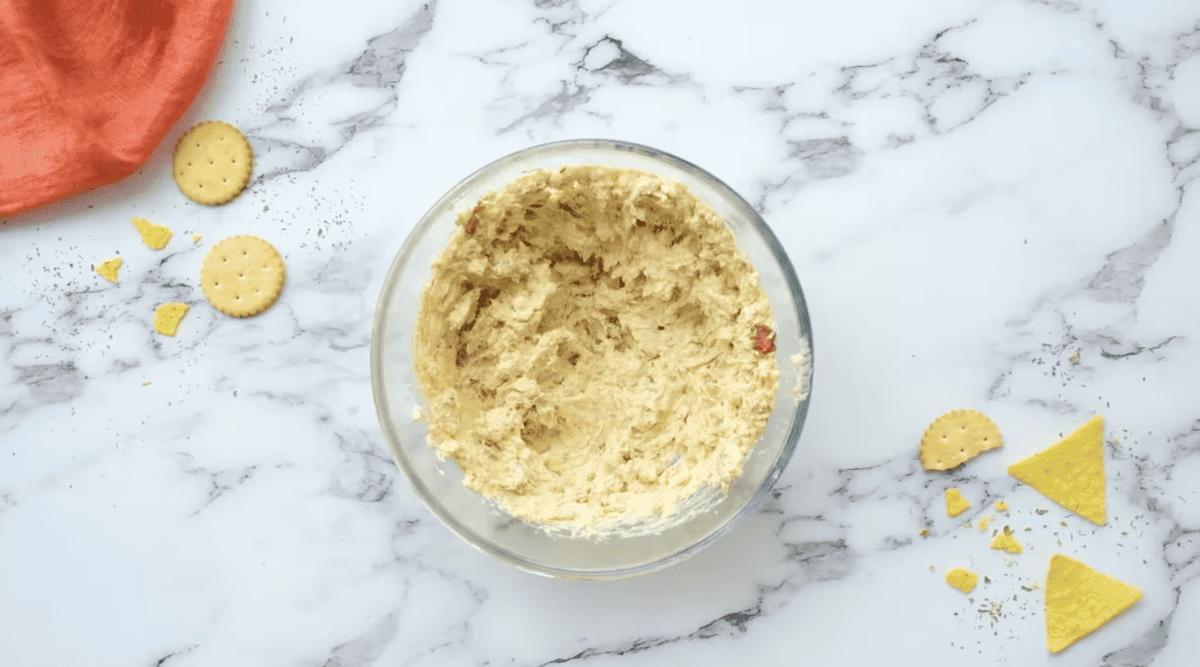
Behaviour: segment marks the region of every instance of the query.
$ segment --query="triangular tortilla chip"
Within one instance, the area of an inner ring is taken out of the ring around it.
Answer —
[[[1008,467],[1008,471],[1012,476],[1036,489],[1059,504],[1100,525],[1106,522],[1106,498],[1103,453],[1103,418],[1097,415],[1070,435],[1043,451]]]
[[[1046,607],[1047,647],[1050,652],[1057,653],[1089,634],[1128,609],[1141,598],[1141,592],[1136,588],[1095,570],[1080,562],[1061,554],[1056,554],[1051,558],[1046,589]]]

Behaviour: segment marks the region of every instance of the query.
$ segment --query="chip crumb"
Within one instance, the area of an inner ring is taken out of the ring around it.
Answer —
[[[1000,512],[1009,511],[1009,505],[1005,501],[1001,500],[997,500],[994,505],[996,511]]]
[[[149,386],[151,385],[151,381],[144,381],[140,384],[142,384],[142,386]]]
[[[922,529],[919,534],[921,538],[928,538],[931,532],[927,529]]]
[[[112,283],[118,283],[119,279],[118,272],[123,263],[122,257],[116,257],[105,261],[95,267],[95,272],[102,277]]]
[[[177,332],[181,320],[190,307],[185,303],[167,303],[159,306],[156,310],[154,321],[154,326],[157,332],[166,336],[175,336]]]
[[[969,593],[973,591],[977,584],[978,580],[978,575],[971,571],[961,568],[955,568],[948,571],[945,576],[946,583],[958,590],[964,593]]]
[[[1077,349],[1069,358],[1068,360],[1071,365],[1076,365],[1080,363],[1081,359],[1081,350]]]
[[[982,517],[978,520],[977,529],[980,531],[986,531],[988,528],[992,519],[991,515]]]
[[[1005,526],[1002,533],[997,534],[991,542],[989,546],[993,549],[1001,550],[1013,554],[1019,554],[1023,552],[1023,547],[1013,536],[1009,527]]]
[[[166,247],[173,236],[173,232],[169,228],[164,225],[153,223],[143,218],[134,217],[130,220],[138,231],[145,245],[156,250],[160,250]]]
[[[924,468],[928,471],[943,471],[953,469],[986,451],[1002,446],[1003,442],[998,428],[990,418],[975,410],[959,409],[945,413],[933,421],[923,434],[919,451],[919,457]]]
[[[201,234],[197,233],[191,233],[191,237],[193,244],[199,244],[203,238]]]
[[[420,421],[422,418],[422,413],[421,409],[419,405],[413,405],[412,409],[411,420],[414,422]]]
[[[951,488],[946,490],[945,495],[946,511],[948,516],[957,516],[965,511],[971,506],[970,502],[965,499],[957,488]]]

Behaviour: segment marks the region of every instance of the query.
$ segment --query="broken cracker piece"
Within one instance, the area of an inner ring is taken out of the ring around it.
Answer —
[[[190,307],[185,303],[167,303],[159,306],[156,310],[154,320],[154,327],[160,334],[172,337],[176,335],[180,322]]]
[[[969,593],[976,587],[978,580],[978,574],[960,567],[949,570],[946,574],[946,583],[964,593]]]
[[[957,488],[951,488],[946,490],[945,495],[946,509],[947,515],[952,517],[961,514],[971,506],[970,502],[965,499]]]
[[[1095,570],[1080,562],[1061,554],[1056,554],[1050,559],[1045,598],[1045,613],[1047,633],[1047,647],[1050,652],[1057,653],[1099,628],[1134,605],[1142,596],[1139,589]]]
[[[1004,551],[1013,554],[1019,554],[1023,552],[1023,546],[1013,537],[1009,527],[1006,525],[1002,532],[996,535],[990,543],[990,548]]]
[[[960,409],[946,413],[934,420],[926,430],[922,438],[919,455],[923,467],[929,471],[942,471],[955,468],[985,451],[1000,447],[1003,443],[1000,432],[994,422],[984,414],[973,410]]]
[[[123,258],[117,257],[105,261],[95,267],[95,272],[102,277],[112,283],[119,283],[118,272],[123,263]]]
[[[164,225],[153,223],[143,218],[133,217],[131,220],[132,224],[136,227],[144,243],[149,247],[156,250],[161,250],[168,244],[174,234],[169,228]]]
[[[1068,436],[1045,450],[1008,467],[1009,474],[1034,488],[1059,504],[1100,525],[1106,523],[1106,489],[1103,455],[1103,417],[1097,415]]]

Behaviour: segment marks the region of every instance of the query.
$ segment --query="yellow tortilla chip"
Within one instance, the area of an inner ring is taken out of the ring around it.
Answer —
[[[985,531],[989,527],[992,517],[990,516],[986,516],[979,519],[977,526],[979,531]]]
[[[957,488],[951,488],[946,490],[945,494],[946,510],[948,516],[956,516],[967,510],[971,506],[970,502],[965,499]]]
[[[1001,500],[997,500],[994,504],[996,511],[1009,511],[1009,505],[1005,501]]]
[[[1134,605],[1143,595],[1137,588],[1101,573],[1078,561],[1061,554],[1057,554],[1051,557],[1046,587],[1045,606],[1048,650],[1053,653],[1059,652],[1102,626]]]
[[[919,455],[923,467],[929,471],[942,471],[954,468],[973,458],[984,451],[1000,447],[1003,443],[1000,432],[994,422],[984,414],[973,410],[954,410],[939,417],[930,424],[922,438]]]
[[[955,568],[947,572],[945,577],[946,583],[964,593],[970,593],[975,587],[978,581],[978,575],[971,571],[961,568]]]
[[[1100,525],[1106,522],[1106,487],[1103,456],[1103,418],[1097,415],[1064,439],[1043,451],[1008,467],[1008,472],[1017,479],[1031,486],[1059,504]]]
[[[123,259],[119,257],[107,260],[96,266],[95,272],[110,282],[115,283],[119,282],[118,272],[123,263]]]
[[[1012,554],[1019,554],[1023,552],[1023,547],[1012,535],[1010,528],[1006,526],[1003,531],[995,536],[989,546],[993,549],[1002,550]]]

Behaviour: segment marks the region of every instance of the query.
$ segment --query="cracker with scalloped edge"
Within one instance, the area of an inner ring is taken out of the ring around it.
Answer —
[[[258,237],[243,235],[225,238],[214,245],[206,255],[201,268],[201,288],[212,305],[222,312],[235,317],[248,317],[262,312],[271,306],[281,293],[285,278],[285,266],[281,255],[270,243]]]
[[[235,126],[219,121],[208,121],[197,124],[181,137],[175,147],[172,172],[179,188],[187,197],[201,204],[216,205],[227,203],[240,194],[249,183],[253,165],[253,152],[247,138]]]
[[[1050,559],[1045,598],[1045,613],[1048,651],[1058,653],[1104,625],[1133,606],[1143,596],[1139,589],[1095,570],[1081,562],[1061,554],[1056,554]]]
[[[932,422],[923,435],[920,448],[920,461],[927,471],[942,471],[955,468],[985,451],[1000,447],[1003,443],[998,427],[989,417],[978,411],[963,409],[946,412]]]
[[[1106,523],[1106,484],[1103,455],[1103,417],[1097,415],[1068,436],[1045,450],[1008,467],[1010,475],[1029,485],[1064,507],[1100,525]]]

